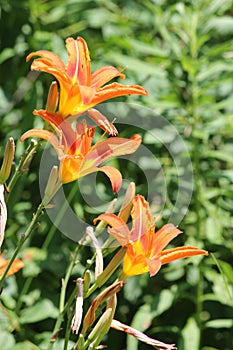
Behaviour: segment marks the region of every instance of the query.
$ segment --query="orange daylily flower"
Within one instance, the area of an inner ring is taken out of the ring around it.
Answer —
[[[35,56],[42,56],[33,60],[31,67],[32,70],[42,71],[53,75],[59,83],[60,93],[58,113],[65,118],[71,115],[77,115],[77,117],[94,106],[102,102],[116,97],[133,94],[142,95],[148,95],[147,91],[142,87],[137,85],[133,85],[129,86],[115,82],[110,84],[108,82],[117,77],[124,79],[125,75],[113,66],[105,66],[96,70],[94,73],[91,73],[90,58],[88,48],[85,41],[81,36],[76,39],[72,38],[66,38],[66,45],[68,56],[68,61],[65,65],[62,60],[55,54],[49,51],[43,50],[36,51],[29,54],[26,59],[28,61]],[[95,113],[89,117],[96,119]],[[109,131],[112,135],[111,127]]]
[[[98,220],[102,220],[112,227],[108,229],[110,234],[123,246],[128,248],[124,257],[123,269],[123,273],[125,277],[141,274],[149,271],[151,276],[155,275],[158,272],[162,265],[181,258],[185,258],[198,255],[208,255],[207,251],[191,246],[185,246],[163,250],[170,242],[174,238],[182,232],[172,224],[167,224],[155,233],[155,218],[151,215],[148,202],[140,194],[134,197],[132,203],[133,207],[131,212],[132,222],[132,229],[130,230],[124,221],[119,217],[113,214],[102,214],[94,220],[94,224]]]
[[[6,277],[8,277],[16,273],[21,269],[24,267],[24,263],[21,260],[17,259],[16,259],[12,264],[9,270],[6,275]],[[10,260],[6,260],[1,254],[0,256],[0,277],[2,276]]]
[[[49,113],[44,110],[43,119],[48,122],[55,131],[55,134],[47,130],[36,129],[32,129],[24,133],[21,138],[21,142],[30,137],[39,137],[51,143],[51,144],[56,150],[60,163],[60,176],[62,183],[67,183],[75,180],[93,172],[102,171],[109,177],[114,192],[118,192],[121,186],[122,180],[120,172],[111,166],[98,167],[98,165],[105,161],[121,155],[130,154],[136,151],[141,142],[141,137],[138,135],[133,135],[130,139],[117,137],[110,137],[91,146],[94,135],[95,128],[86,126],[85,121],[82,123],[76,123],[76,130],[74,131],[70,123],[60,115],[56,113]]]

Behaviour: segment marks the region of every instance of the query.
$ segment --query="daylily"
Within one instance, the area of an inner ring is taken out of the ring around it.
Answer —
[[[16,273],[21,269],[24,267],[24,263],[20,260],[19,259],[15,259],[12,264],[6,275],[6,278]],[[0,277],[2,276],[10,260],[5,259],[1,254],[0,256]]]
[[[128,248],[124,257],[123,270],[123,277],[126,277],[141,274],[149,271],[151,276],[155,275],[158,272],[162,265],[181,258],[185,258],[198,255],[208,255],[207,251],[191,246],[184,246],[163,250],[170,242],[174,238],[182,232],[172,224],[167,224],[155,233],[155,220],[150,211],[148,203],[143,196],[138,195],[133,198],[131,215],[132,219],[132,227],[130,231],[124,220],[114,214],[102,214],[94,220],[94,224],[98,220],[102,220],[112,227],[108,229],[109,232],[122,246]]]
[[[98,165],[105,161],[121,155],[130,154],[136,151],[141,142],[141,137],[138,135],[133,135],[130,139],[117,137],[110,137],[102,141],[98,141],[95,145],[91,146],[94,135],[95,128],[87,126],[85,122],[81,123],[76,122],[76,130],[73,130],[72,125],[60,115],[56,113],[47,113],[45,110],[43,117],[55,131],[55,134],[48,130],[32,129],[24,133],[21,138],[21,142],[30,137],[39,137],[51,143],[51,144],[56,150],[60,164],[59,170],[62,183],[67,183],[75,180],[93,172],[102,171],[109,177],[114,192],[118,192],[121,186],[122,178],[120,172],[112,166],[108,166],[98,167]]]
[[[58,81],[60,90],[60,94],[58,112],[65,118],[72,115],[76,115],[77,117],[86,111],[90,110],[94,106],[102,102],[116,97],[133,94],[142,95],[148,95],[147,91],[142,87],[137,85],[128,86],[115,82],[108,84],[108,82],[117,77],[124,79],[125,75],[113,66],[105,66],[96,70],[94,73],[91,73],[90,58],[88,48],[85,41],[81,36],[76,39],[70,37],[66,39],[66,45],[68,56],[68,61],[65,65],[57,55],[52,52],[44,50],[40,50],[29,54],[26,59],[28,61],[33,57],[38,56],[42,56],[33,60],[31,67],[32,70],[42,71],[53,75]],[[96,119],[95,113],[89,117]],[[52,100],[56,101],[56,97]]]

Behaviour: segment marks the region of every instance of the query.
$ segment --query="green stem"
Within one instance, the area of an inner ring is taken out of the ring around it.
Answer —
[[[71,305],[73,303],[78,290],[78,287],[76,286],[73,291],[68,300],[64,306],[62,313],[59,313],[59,315],[55,324],[52,334],[57,334],[61,328],[61,325],[63,321],[65,312],[66,312]],[[51,350],[53,346],[54,342],[55,341],[51,338],[50,342],[48,346],[47,350]]]
[[[64,203],[60,209],[58,214],[48,234],[47,235],[45,240],[43,244],[43,249],[47,249],[57,229],[57,228],[62,220],[68,207],[70,204],[70,203],[74,197],[74,196],[77,191],[78,185],[78,184],[77,180],[69,193],[69,194],[66,201]]]
[[[65,298],[67,286],[73,269],[76,263],[76,259],[78,254],[80,251],[82,247],[83,246],[78,245],[75,250],[74,254],[73,255],[72,261],[70,263],[68,268],[64,279],[62,285],[60,297],[59,310],[60,313],[63,313],[65,302]]]
[[[28,277],[25,282],[23,287],[18,298],[17,304],[16,305],[15,312],[17,315],[21,307],[22,303],[22,297],[26,294],[27,294],[28,291],[33,280],[33,277]]]
[[[200,125],[200,117],[198,112],[198,108],[200,103],[199,98],[199,89],[197,77],[198,57],[197,36],[197,32],[199,13],[199,9],[194,7],[194,11],[192,16],[191,25],[190,51],[191,57],[194,67],[193,73],[190,74],[191,82],[192,105],[193,129],[193,151],[194,173],[194,183],[195,187],[194,192],[194,198],[196,218],[196,236],[199,240],[201,236],[202,223],[201,208],[202,210],[201,201],[201,175],[200,166],[201,160],[200,153],[200,140],[198,137],[197,132]],[[202,331],[203,327],[201,318],[201,314],[203,310],[203,273],[199,267],[199,277],[197,286],[196,303],[196,318],[198,327],[200,332],[199,343],[198,348],[201,348],[202,336]]]
[[[76,184],[72,189],[69,194],[67,200],[63,205],[56,218],[54,223],[51,227],[41,248],[43,250],[47,250],[48,247],[51,242],[54,235],[57,229],[57,225],[59,225],[68,206],[68,205],[73,198],[77,188],[77,182]],[[19,297],[16,308],[16,312],[18,312],[19,311],[22,304],[22,296],[26,294],[29,289],[31,284],[33,280],[33,277],[31,277],[26,280]],[[64,298],[62,295],[63,301],[63,305],[64,303]]]
[[[27,149],[24,152],[16,169],[7,187],[9,194],[6,199],[6,203],[8,201],[14,187],[16,183],[20,176],[24,174],[28,169],[29,163],[31,162],[32,158],[36,152],[39,147],[40,147],[41,143],[34,141],[36,140],[31,140],[31,142]]]
[[[24,235],[22,235],[18,244],[18,245],[13,254],[4,272],[0,278],[0,289],[2,285],[4,280],[6,277],[7,273],[12,265],[18,254],[25,241],[27,240],[35,228],[36,222],[37,224],[38,219],[42,212],[44,207],[43,204],[43,202],[41,202],[41,203],[38,207],[36,212],[33,217],[33,218]]]

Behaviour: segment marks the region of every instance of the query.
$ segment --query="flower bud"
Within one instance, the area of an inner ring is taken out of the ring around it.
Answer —
[[[58,85],[56,81],[53,81],[50,86],[50,88],[48,94],[47,100],[46,109],[48,112],[55,112],[57,108],[58,100],[59,96],[58,89]]]
[[[85,296],[90,286],[91,282],[91,274],[90,270],[86,270],[83,278],[84,279],[83,288],[84,296]]]
[[[131,182],[128,187],[125,195],[124,198],[120,211],[118,216],[126,222],[127,222],[129,216],[131,211],[132,206],[132,202],[135,195],[135,183],[133,182]]]
[[[103,302],[115,295],[116,295],[116,293],[120,291],[123,286],[124,286],[125,282],[121,281],[119,281],[111,285],[104,290],[92,301],[91,305],[86,314],[83,323],[83,328],[81,332],[84,336],[88,327],[92,325],[95,320],[97,310]]]
[[[111,277],[114,272],[119,266],[123,260],[124,256],[126,252],[127,248],[123,247],[114,255],[114,256],[102,273],[99,275],[96,281],[96,283],[99,287],[101,286]]]
[[[7,209],[4,198],[4,185],[2,184],[0,184],[0,248],[2,244],[4,239],[5,228],[7,219]]]
[[[59,175],[59,170],[57,166],[53,166],[53,167],[50,173],[46,188],[45,189],[43,201],[43,203],[45,207],[49,207],[49,203],[50,201],[62,185]]]
[[[5,148],[4,156],[2,164],[0,171],[0,184],[4,184],[6,182],[10,175],[12,164],[14,158],[15,148],[14,139],[11,137],[10,137]]]
[[[74,350],[80,350],[78,349],[82,350],[84,347],[84,338],[82,334],[80,334],[77,342],[74,348]]]
[[[100,318],[99,320],[89,335],[87,341],[88,345],[92,344],[94,349],[97,347],[105,335],[108,331],[110,329],[114,314],[112,308],[107,308],[107,309]]]

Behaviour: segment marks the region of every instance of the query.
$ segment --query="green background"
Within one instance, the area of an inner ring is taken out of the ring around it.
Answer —
[[[92,70],[105,65],[113,65],[119,68],[126,68],[126,84],[140,84],[148,90],[149,97],[130,96],[117,101],[136,102],[164,117],[176,128],[187,146],[192,163],[194,178],[194,189],[188,211],[178,227],[185,233],[172,242],[172,246],[191,244],[209,250],[209,257],[181,260],[163,267],[157,276],[150,278],[147,274],[130,278],[119,295],[116,319],[143,331],[150,336],[168,343],[175,343],[180,350],[231,350],[233,346],[232,334],[233,272],[232,268],[233,204],[233,98],[232,94],[233,78],[233,37],[232,1],[224,0],[176,1],[162,0],[146,1],[74,1],[7,1],[1,0],[0,105],[0,154],[2,158],[5,142],[12,135],[17,145],[15,160],[17,165],[25,146],[19,143],[19,139],[23,132],[33,127],[43,127],[42,121],[32,115],[33,108],[44,108],[52,76],[30,72],[30,64],[24,61],[28,53],[41,49],[52,50],[66,61],[65,39],[70,36],[74,37],[81,36],[87,41],[92,61]],[[54,228],[45,213],[30,240],[23,249],[20,256],[25,262],[25,268],[16,275],[7,279],[1,298],[0,313],[0,348],[15,350],[46,349],[57,314],[61,281],[76,244]],[[8,220],[4,246],[5,256],[10,257],[21,234],[25,231],[40,200],[38,170],[42,151],[38,151],[31,163],[29,169],[19,180],[8,203]],[[176,168],[164,145],[151,142],[147,131],[121,125],[120,136],[129,137],[135,132],[140,132],[145,144],[161,163],[166,177],[167,195],[163,217],[158,223],[158,227],[167,222],[173,208],[177,193],[177,180]],[[114,164],[122,171],[124,177],[136,182],[137,192],[149,197],[155,211],[159,213],[159,199],[151,198],[141,170],[135,165],[117,159]],[[112,330],[103,342],[110,349],[142,350],[151,348],[122,333]],[[97,214],[86,203],[78,191],[72,204],[79,216],[90,222]],[[107,202],[113,198],[107,178],[98,175],[97,191]],[[92,257],[92,249],[86,248],[73,274],[74,279],[81,276],[87,259]],[[64,349],[63,342],[67,319],[53,349]],[[163,143],[170,143],[169,138],[163,130]],[[71,335],[69,349],[77,337]],[[69,286],[70,292],[75,287],[72,279]],[[90,190],[87,182],[83,186],[86,191]],[[185,167],[178,170],[186,173]],[[71,188],[71,184],[66,186],[67,191]]]

